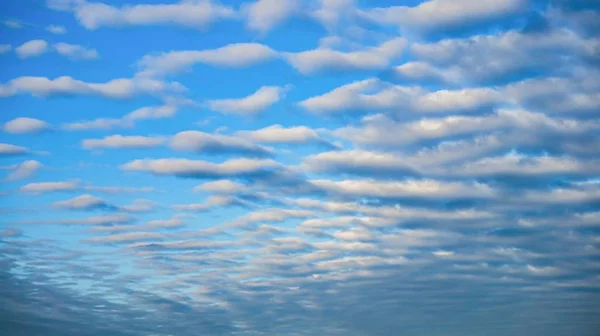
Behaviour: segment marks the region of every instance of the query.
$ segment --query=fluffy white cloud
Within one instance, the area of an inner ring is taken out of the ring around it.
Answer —
[[[84,139],[82,142],[82,148],[87,149],[116,149],[133,148],[138,149],[155,147],[161,145],[166,139],[159,137],[131,136],[123,136],[118,134],[116,135],[108,136],[102,139]]]
[[[161,175],[174,175],[184,177],[212,177],[241,176],[253,174],[278,167],[278,165],[274,160],[238,159],[233,159],[220,163],[215,163],[199,160],[169,158],[167,159],[140,159],[129,162],[121,166],[121,169],[128,171],[146,172]]]
[[[5,84],[0,84],[0,97],[6,97],[21,93],[29,93],[33,95],[43,97],[62,94],[75,95],[94,95],[117,99],[121,99],[130,98],[139,94],[145,94],[156,95],[168,92],[180,92],[186,89],[182,85],[176,82],[167,82],[151,79],[143,79],[139,78],[129,79],[124,78],[116,79],[103,83],[89,83],[66,76],[59,77],[55,79],[51,79],[44,77],[38,77],[26,76],[16,78],[11,80]]]
[[[53,47],[59,54],[74,60],[92,60],[100,58],[98,52],[94,49],[90,49],[83,46],[79,45],[64,43],[58,43],[53,45]]]
[[[6,133],[17,134],[39,133],[52,128],[49,124],[41,120],[32,118],[24,117],[20,117],[9,121],[4,124],[3,129]]]
[[[261,33],[266,33],[281,23],[289,17],[297,10],[299,9],[299,4],[297,0],[258,0],[245,6],[242,9],[246,16],[247,23],[247,27],[252,30]]]
[[[54,34],[61,35],[61,34],[65,34],[67,31],[65,27],[64,26],[56,25],[48,25],[46,28],[46,30]]]
[[[33,160],[29,160],[21,163],[17,165],[10,167],[11,171],[8,175],[4,180],[7,181],[13,181],[25,179],[35,175],[38,170],[44,166],[40,162]]]
[[[239,137],[205,133],[200,131],[185,131],[176,134],[170,139],[170,148],[180,151],[189,151],[201,153],[210,153],[214,154],[233,153],[262,156],[269,155],[273,152],[265,147],[257,145],[245,139]]]
[[[258,43],[238,43],[227,45],[216,49],[206,50],[174,51],[151,55],[147,55],[137,62],[140,69],[140,74],[150,76],[175,74],[186,71],[195,64],[202,63],[214,66],[236,68],[245,67],[271,60],[277,56],[277,52],[273,50],[269,47]]]
[[[326,71],[353,70],[368,70],[383,69],[389,66],[392,60],[399,56],[404,49],[406,44],[406,40],[402,38],[397,38],[385,42],[376,47],[372,47],[357,51],[346,52],[338,51],[327,48],[322,48],[295,53],[283,53],[284,57],[299,71],[304,74],[311,74]]]
[[[50,45],[46,41],[42,40],[33,40],[26,42],[20,46],[15,48],[15,51],[20,58],[27,58],[41,55],[48,51]]]
[[[169,4],[156,4],[126,5],[119,7],[112,6],[102,3],[81,1],[77,2],[52,3],[51,8],[62,10],[68,10],[73,11],[75,16],[81,25],[88,29],[93,30],[103,27],[110,27],[144,25],[163,25],[168,24],[205,29],[215,21],[234,17],[235,13],[231,8],[219,5],[207,0],[193,0]]]
[[[283,98],[286,88],[273,86],[263,86],[252,94],[243,98],[233,99],[228,99],[212,100],[208,101],[208,106],[213,110],[228,114],[251,115],[256,114],[265,110]]]
[[[526,7],[527,0],[488,0],[484,1],[472,0],[461,1],[460,3],[452,0],[429,0],[421,3],[415,7],[403,6],[394,6],[390,7],[376,8],[362,12],[363,15],[377,23],[384,24],[395,24],[402,28],[415,29],[419,31],[429,31],[441,28],[450,28],[483,22],[486,20],[507,16],[516,13]]]
[[[21,187],[19,190],[22,192],[38,194],[42,193],[55,192],[70,191],[79,190],[80,186],[78,181],[58,181],[56,182],[48,182],[30,183]]]

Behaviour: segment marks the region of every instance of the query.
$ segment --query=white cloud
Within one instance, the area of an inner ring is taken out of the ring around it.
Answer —
[[[370,47],[363,50],[348,52],[343,52],[334,50],[327,48],[322,48],[295,53],[283,53],[284,57],[299,71],[304,74],[311,74],[325,71],[348,70],[370,70],[383,69],[389,66],[392,60],[399,56],[405,48],[406,40],[402,38],[397,38],[385,42],[376,47]]]
[[[94,49],[89,49],[83,46],[79,45],[64,43],[58,43],[53,45],[53,47],[59,54],[74,60],[93,60],[99,58],[98,52]]]
[[[211,100],[207,102],[209,107],[213,110],[227,114],[250,115],[256,114],[265,110],[282,99],[286,89],[281,87],[271,86],[263,86],[254,93],[246,97],[237,99],[229,99]]]
[[[314,155],[308,156],[304,159],[304,163],[311,171],[320,172],[345,172],[352,171],[376,174],[380,172],[394,172],[399,173],[409,171],[416,171],[416,169],[406,157],[395,156],[394,154],[381,152],[372,152],[361,150],[351,150],[347,151],[334,151],[321,153]]]
[[[61,35],[66,33],[67,31],[65,27],[64,26],[56,25],[48,25],[46,28],[46,30],[54,34]]]
[[[132,79],[121,78],[112,80],[104,83],[89,83],[66,76],[59,77],[55,79],[51,79],[44,77],[39,77],[26,76],[13,79],[5,84],[0,84],[0,97],[12,96],[21,93],[29,93],[36,96],[45,97],[55,95],[67,94],[72,95],[94,95],[116,99],[121,99],[130,98],[139,94],[159,95],[164,93],[173,92],[180,92],[186,89],[182,85],[176,82],[165,82],[157,80],[136,78]]]
[[[343,85],[331,91],[321,95],[309,98],[299,103],[300,106],[312,112],[328,114],[357,110],[397,109],[403,112],[407,111],[421,113],[436,113],[466,111],[470,111],[499,104],[506,100],[497,90],[490,88],[473,88],[457,90],[442,90],[431,92],[419,87],[398,86],[373,78]]]
[[[238,205],[244,205],[248,203],[237,198],[229,196],[217,195],[210,195],[204,203],[182,204],[174,205],[173,209],[181,211],[197,211],[201,212],[210,210],[217,207],[224,207]]]
[[[220,163],[215,163],[199,160],[169,158],[167,159],[140,159],[131,161],[121,166],[121,169],[128,171],[146,172],[161,175],[173,175],[185,177],[213,177],[240,176],[257,173],[266,170],[278,167],[278,164],[272,160],[262,160],[239,158],[241,159],[233,159]]]
[[[169,4],[159,4],[125,5],[121,7],[115,7],[103,3],[89,2],[79,2],[74,5],[54,4],[54,8],[73,11],[79,23],[88,29],[93,30],[103,27],[111,27],[145,25],[164,25],[169,24],[204,29],[216,21],[234,17],[235,13],[233,9],[213,3],[209,0],[193,0]]]
[[[256,43],[237,43],[227,45],[216,49],[208,50],[173,51],[152,55],[146,55],[137,63],[140,68],[140,74],[152,76],[161,75],[168,75],[188,71],[194,64],[201,63],[207,64],[212,66],[236,68],[246,67],[264,62],[272,59],[276,57],[278,53],[267,46]]]
[[[464,134],[475,134],[485,132],[505,130],[519,130],[523,132],[515,134],[512,140],[509,136],[506,141],[514,141],[538,134],[543,137],[544,133],[558,135],[574,135],[579,132],[596,130],[600,125],[594,122],[585,122],[568,119],[553,119],[541,113],[534,113],[518,109],[499,109],[496,113],[482,116],[452,116],[441,118],[426,118],[416,121],[402,123],[394,120],[384,115],[375,115],[364,118],[362,126],[352,126],[344,127],[334,131],[337,136],[365,145],[373,145],[396,146],[431,139],[441,139],[446,137]],[[540,141],[532,137],[532,141]]]
[[[297,0],[258,0],[245,6],[242,9],[246,16],[247,23],[247,27],[252,30],[263,34],[269,31],[279,25],[296,11],[300,8]]]
[[[194,191],[203,191],[216,193],[227,194],[233,194],[241,192],[247,190],[246,186],[237,182],[229,180],[215,180],[217,181],[212,181],[204,183],[193,188]]]
[[[19,223],[24,224],[47,224],[70,225],[78,224],[91,225],[107,225],[122,224],[131,223],[134,219],[128,215],[122,214],[107,214],[109,215],[104,215],[81,218],[71,219],[48,220],[46,221],[24,221]]]
[[[82,148],[87,149],[115,149],[134,148],[132,149],[151,148],[161,145],[166,139],[159,137],[131,136],[123,136],[118,134],[116,135],[108,136],[102,139],[84,139],[82,142]]]
[[[234,153],[250,155],[257,155],[262,156],[271,154],[271,150],[265,147],[257,145],[245,139],[238,137],[206,133],[199,131],[185,131],[176,134],[170,139],[170,148],[180,151],[189,151],[201,153],[210,153],[215,154]]]
[[[15,48],[15,51],[19,57],[23,59],[26,58],[38,56],[48,51],[49,46],[47,42],[43,40],[32,40],[27,42],[26,42],[20,46]]]
[[[598,43],[595,39],[585,39],[569,30],[563,29],[555,29],[547,33],[533,34],[526,34],[519,31],[508,31],[500,34],[471,36],[467,38],[451,38],[431,43],[416,43],[411,46],[411,52],[419,60],[429,62],[441,68],[439,71],[454,79],[469,82],[483,82],[508,76],[527,70],[545,70],[550,72],[560,68],[565,61],[563,54],[567,53],[582,57],[592,57],[595,53],[594,49]]]
[[[345,196],[366,197],[378,197],[425,198],[445,198],[450,197],[454,198],[471,197],[490,197],[494,195],[494,191],[488,186],[484,184],[476,183],[444,182],[430,179],[397,181],[391,181],[373,180],[369,179],[367,180],[344,180],[340,181],[324,180],[311,180],[310,183],[320,189],[331,193]]]
[[[29,149],[28,149],[24,147],[10,144],[0,143],[0,156],[21,155],[30,153]]]
[[[23,162],[20,164],[10,167],[12,171],[8,175],[3,181],[15,181],[25,179],[35,175],[38,170],[44,166],[40,162],[33,160],[29,160]]]
[[[484,1],[472,0],[466,0],[459,2],[451,0],[429,0],[421,3],[415,7],[401,6],[383,7],[365,11],[361,14],[377,23],[384,24],[394,24],[399,26],[404,29],[414,29],[425,32],[441,28],[451,28],[480,22],[513,14],[518,12],[526,6],[527,1],[523,0],[488,0]]]
[[[159,106],[143,107],[135,110],[126,115],[122,120],[124,122],[140,120],[147,119],[159,119],[164,118],[171,117],[175,115],[177,111],[177,107],[174,105],[168,105]]]
[[[287,127],[278,124],[252,131],[240,131],[236,132],[236,135],[261,143],[280,144],[288,143],[289,144],[293,144],[313,142],[327,142],[322,139],[316,131],[306,126],[295,126]]]
[[[126,232],[128,233],[123,233],[91,238],[86,240],[86,242],[95,243],[126,243],[143,241],[148,240],[154,240],[163,239],[169,237],[166,235],[161,233],[151,232]]]
[[[62,128],[66,130],[73,131],[98,130],[108,130],[116,128],[129,128],[133,127],[133,122],[122,119],[114,119],[100,118],[89,121],[82,121],[70,123],[63,124]]]
[[[47,182],[31,183],[23,186],[19,189],[21,192],[37,194],[52,192],[72,191],[80,189],[79,181],[59,181],[57,182]]]
[[[150,200],[142,199],[136,199],[129,205],[119,207],[120,210],[127,212],[140,213],[145,212],[149,212],[157,208],[158,204],[155,202]]]
[[[13,134],[18,134],[39,133],[49,129],[52,127],[47,123],[38,119],[24,117],[20,117],[9,121],[4,124],[3,129],[5,132]]]
[[[55,208],[74,210],[89,210],[110,207],[105,201],[100,198],[88,194],[84,194],[67,200],[55,202],[51,205]]]
[[[7,27],[11,28],[12,29],[18,29],[23,28],[23,23],[17,20],[11,19],[7,20],[3,20],[2,23],[3,24]]]

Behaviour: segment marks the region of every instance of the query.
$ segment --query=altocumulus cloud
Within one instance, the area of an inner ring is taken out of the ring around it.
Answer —
[[[600,9],[594,1],[452,0],[381,1],[331,0],[187,0],[163,1],[48,0],[34,11],[16,1],[0,24],[9,32],[0,46],[0,56],[7,66],[0,84],[3,112],[0,118],[0,219],[0,329],[3,335],[93,336],[198,335],[386,336],[390,335],[593,336],[600,330],[599,264],[600,182],[600,81]]]

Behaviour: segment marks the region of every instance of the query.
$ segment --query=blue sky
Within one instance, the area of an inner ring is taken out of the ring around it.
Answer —
[[[596,1],[473,0],[455,1],[263,0],[242,2],[222,0],[145,1],[23,0],[0,3],[0,161],[0,332],[4,335],[347,335],[351,336],[400,335],[593,335],[600,327],[595,317],[600,313],[600,81],[600,11]]]

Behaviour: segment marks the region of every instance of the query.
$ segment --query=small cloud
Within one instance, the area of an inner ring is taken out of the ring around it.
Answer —
[[[12,167],[12,171],[3,181],[15,181],[25,179],[30,177],[34,175],[39,169],[44,166],[39,162],[34,160],[30,160],[22,162],[22,163]]]
[[[46,41],[42,40],[33,40],[26,42],[20,46],[14,49],[19,57],[23,59],[38,56],[43,54],[48,51],[49,45]]]
[[[5,132],[13,134],[33,134],[42,132],[50,129],[52,127],[44,121],[38,119],[25,117],[20,117],[7,122],[4,124],[3,129]]]
[[[64,43],[58,43],[53,45],[53,46],[57,53],[66,57],[73,60],[94,60],[99,58],[98,52],[94,49],[90,49],[83,46],[79,45]]]
[[[65,27],[64,26],[56,25],[50,25],[46,27],[46,30],[54,34],[61,35],[66,33],[67,31]]]

